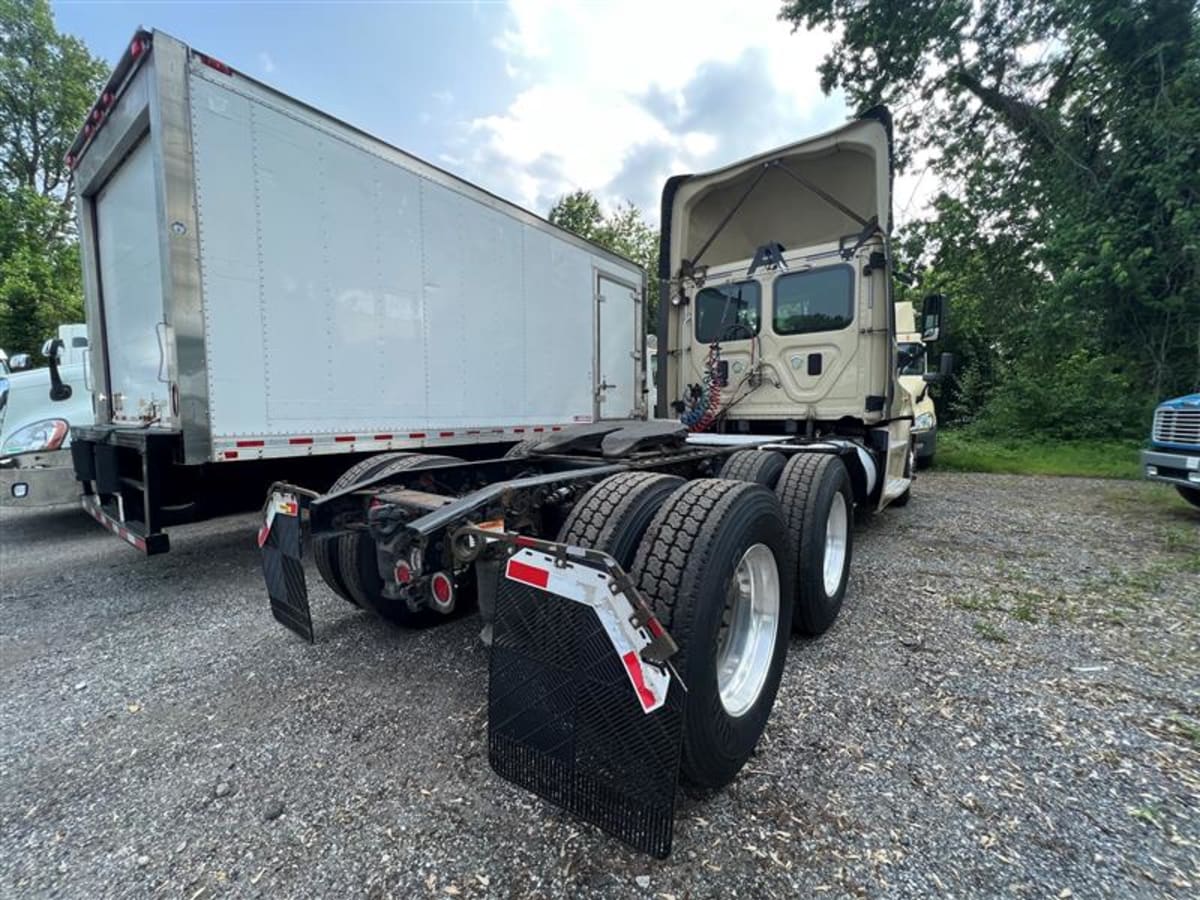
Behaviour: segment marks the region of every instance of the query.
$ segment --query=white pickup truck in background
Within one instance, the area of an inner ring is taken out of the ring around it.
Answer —
[[[78,502],[79,488],[72,469],[69,447],[71,425],[90,423],[94,414],[85,370],[88,342],[86,326],[81,324],[60,325],[56,337],[47,340],[42,349],[49,365],[34,369],[27,368],[32,361],[29,354],[15,354],[8,362],[9,371],[0,373],[0,507],[39,507]]]

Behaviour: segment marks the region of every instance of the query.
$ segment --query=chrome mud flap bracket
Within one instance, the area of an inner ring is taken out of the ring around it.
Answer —
[[[581,818],[636,849],[662,859],[671,851],[682,736],[684,684],[669,664],[676,645],[651,614],[618,564],[606,555],[505,534],[487,553],[499,551],[507,557],[501,566],[489,567],[497,580],[488,692],[488,759],[496,774]]]
[[[275,620],[312,644],[315,639],[302,560],[303,533],[301,512],[313,495],[308,492],[286,486],[274,486],[269,493],[264,512],[264,522],[258,533],[258,542],[262,556],[263,571],[269,595],[271,611]]]

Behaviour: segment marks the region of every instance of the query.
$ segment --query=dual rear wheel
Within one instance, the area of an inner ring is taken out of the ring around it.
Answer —
[[[379,571],[375,544],[366,533],[353,532],[312,542],[314,558],[321,577],[334,593],[356,606],[375,612],[386,620],[408,627],[428,625],[438,615],[429,609],[411,610],[403,600],[390,599],[383,596],[384,579]],[[331,493],[346,489],[372,478],[388,476],[419,467],[434,467],[461,462],[457,458],[443,455],[407,453],[388,453],[362,460],[343,473],[330,489]]]
[[[678,643],[681,652],[673,662],[687,688],[682,761],[683,778],[701,787],[714,788],[728,783],[746,762],[762,734],[781,680],[790,629],[813,635],[826,630],[836,616],[844,595],[850,555],[852,498],[848,473],[839,458],[823,455],[799,455],[789,459],[763,450],[734,453],[722,473],[734,477],[685,481],[674,476],[637,472],[620,473],[597,484],[577,503],[558,537],[560,541],[607,552],[628,570],[654,612]]]

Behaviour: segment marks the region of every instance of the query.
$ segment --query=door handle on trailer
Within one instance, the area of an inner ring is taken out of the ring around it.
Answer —
[[[165,321],[161,321],[155,325],[156,338],[160,357],[159,361],[158,376],[158,381],[162,383],[169,383],[169,379],[165,377],[164,370],[166,367],[166,336],[169,326]]]

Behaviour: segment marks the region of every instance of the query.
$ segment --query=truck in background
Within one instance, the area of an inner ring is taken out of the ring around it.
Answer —
[[[1149,448],[1142,451],[1141,460],[1147,479],[1173,484],[1181,497],[1193,506],[1200,507],[1200,392],[1164,401],[1154,411]]]
[[[922,330],[918,326],[913,302],[895,303],[896,311],[899,376],[900,384],[913,398],[914,421],[912,431],[917,468],[926,468],[933,463],[937,445],[937,421],[935,404],[930,392],[930,385],[941,381],[949,370],[951,363],[940,366],[938,370],[930,371]]]
[[[231,511],[280,478],[322,487],[361,475],[364,454],[424,450],[457,457],[493,456],[520,439],[583,422],[642,414],[645,402],[642,371],[644,273],[636,264],[247,76],[161,32],[138,31],[120,60],[66,157],[75,185],[95,389],[95,423],[74,428],[71,449],[87,512],[144,553],[166,551],[170,526]]]
[[[86,372],[88,339],[85,324],[60,325],[55,337],[46,341],[41,350],[48,366],[35,369],[27,368],[32,361],[30,354],[16,354],[13,359],[20,365],[20,370],[0,376],[0,507],[42,507],[78,502],[79,491],[70,457],[70,427],[90,423],[93,416],[92,400]]]
[[[303,564],[305,514],[319,577],[347,601],[396,624],[424,627],[477,600],[491,648],[488,709],[489,760],[496,772],[653,855],[669,854],[676,780],[715,790],[731,781],[753,753],[774,705],[792,632],[817,636],[832,626],[844,602],[852,560],[854,515],[906,503],[914,481],[913,396],[900,383],[891,247],[892,136],[890,115],[881,107],[835,130],[707,173],[673,177],[663,189],[659,327],[655,349],[657,417],[604,421],[531,436],[502,457],[462,461],[422,454],[369,458],[355,477],[324,494],[304,484],[276,484],[268,494],[259,538],[271,612],[280,623],[308,640],[315,638]],[[945,298],[931,294],[922,306],[922,341],[938,341]],[[312,357],[319,347],[302,340],[296,352]]]

